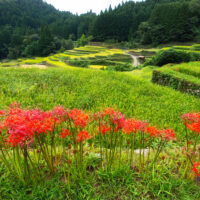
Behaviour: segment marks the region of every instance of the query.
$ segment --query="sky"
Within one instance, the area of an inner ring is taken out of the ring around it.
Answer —
[[[101,10],[105,10],[107,7],[108,9],[110,4],[112,7],[113,8],[123,1],[121,0],[43,0],[45,1],[50,4],[51,4],[56,8],[62,11],[69,11],[74,14],[81,14],[86,13],[86,12],[91,10],[96,13],[99,14]],[[141,0],[133,0],[136,1],[143,1]],[[128,0],[124,0],[124,2],[126,1]]]

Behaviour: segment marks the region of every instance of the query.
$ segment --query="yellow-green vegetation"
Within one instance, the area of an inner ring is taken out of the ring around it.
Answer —
[[[100,65],[90,65],[89,67],[93,69],[106,69],[106,66]]]

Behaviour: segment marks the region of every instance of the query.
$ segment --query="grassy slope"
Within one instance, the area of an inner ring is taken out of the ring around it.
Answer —
[[[181,73],[188,75],[194,76],[195,77],[200,78],[200,62],[192,62],[188,63],[184,63],[179,65],[174,65],[173,68],[174,69]]]
[[[142,71],[136,71],[129,74],[122,73],[98,71],[87,69],[65,68],[29,69],[14,68],[0,68],[0,80],[1,84],[0,91],[0,108],[7,106],[14,101],[21,102],[22,106],[39,107],[45,109],[49,109],[58,104],[62,104],[70,108],[75,107],[94,111],[102,109],[106,107],[114,107],[124,113],[129,117],[134,116],[139,119],[146,120],[153,125],[157,125],[162,128],[167,127],[174,128],[180,138],[183,133],[183,126],[180,119],[181,115],[187,112],[196,111],[200,111],[200,100],[189,95],[186,95],[172,89],[152,84],[150,80],[151,69],[146,68]]]

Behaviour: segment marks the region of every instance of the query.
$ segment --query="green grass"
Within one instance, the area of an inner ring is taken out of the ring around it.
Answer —
[[[200,79],[200,62],[192,62],[190,63],[184,63],[179,65],[175,65],[174,64],[173,69],[179,72],[184,74],[193,76]]]
[[[52,200],[56,199],[61,200],[65,199],[68,200],[99,200],[103,199],[108,200],[127,200],[131,199],[136,200],[150,200],[148,199],[157,200],[157,199],[164,200],[168,199],[187,200],[198,200],[200,196],[199,185],[192,181],[182,179],[172,171],[175,170],[174,160],[170,160],[170,162],[166,161],[162,161],[162,167],[158,167],[155,174],[149,172],[144,174],[138,174],[136,170],[130,169],[124,163],[124,167],[120,169],[116,169],[110,172],[99,169],[95,171],[88,171],[86,179],[78,179],[70,182],[70,186],[65,184],[62,173],[58,171],[50,178],[47,174],[41,181],[36,184],[30,184],[25,186],[6,173],[3,165],[0,166],[0,199],[5,200],[15,199],[16,200],[45,200]],[[168,169],[169,165],[171,170]]]

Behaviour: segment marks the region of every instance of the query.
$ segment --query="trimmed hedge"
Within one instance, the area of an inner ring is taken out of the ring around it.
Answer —
[[[153,71],[152,82],[161,85],[168,86],[185,93],[188,93],[197,97],[200,97],[200,82],[197,78],[197,80],[191,76],[187,75],[184,75],[184,77],[181,73],[175,72],[172,70],[155,70]]]

